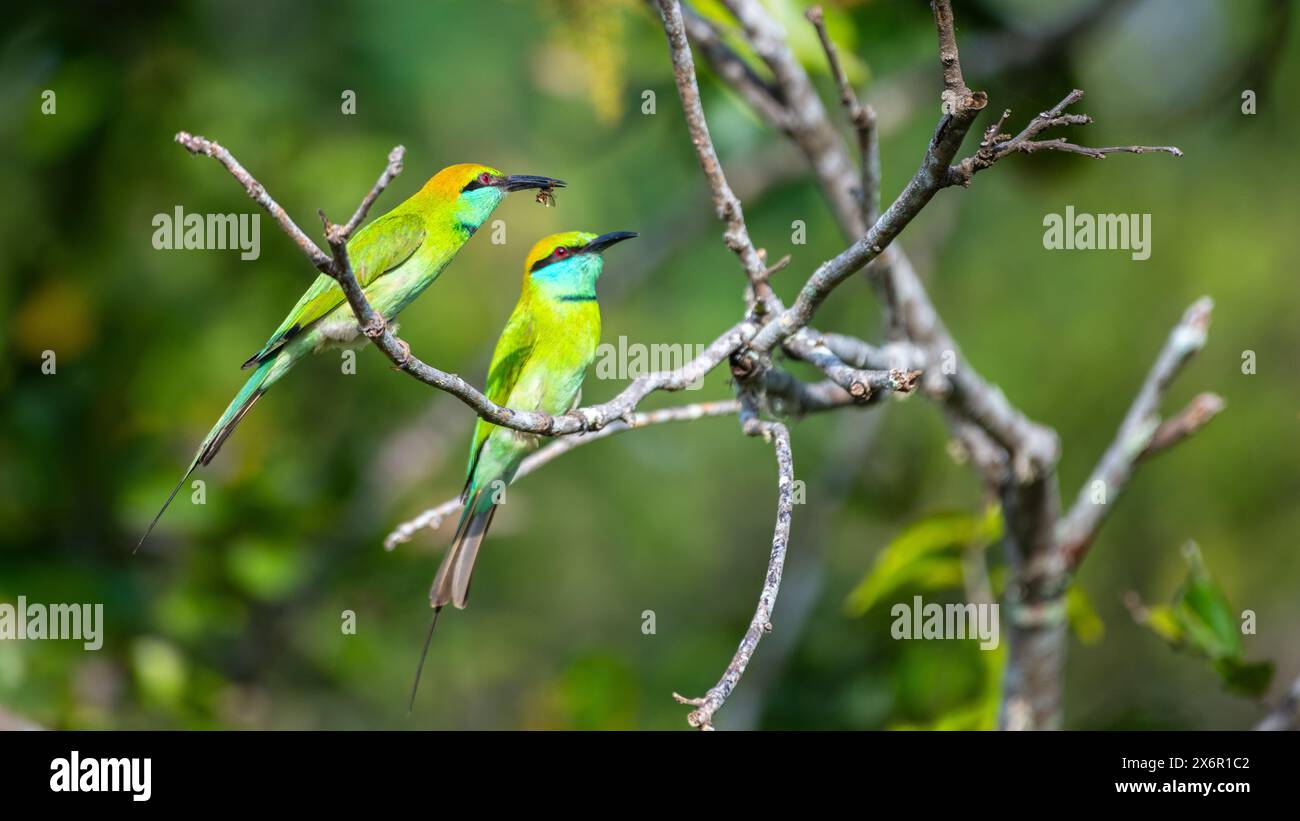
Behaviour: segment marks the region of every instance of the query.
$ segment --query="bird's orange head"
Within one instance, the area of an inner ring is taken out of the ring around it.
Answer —
[[[476,230],[500,203],[507,192],[534,189],[549,193],[553,189],[566,186],[563,181],[549,177],[529,175],[505,175],[496,168],[476,163],[461,163],[444,168],[428,180],[420,193],[437,205],[451,205],[453,219],[462,225]]]

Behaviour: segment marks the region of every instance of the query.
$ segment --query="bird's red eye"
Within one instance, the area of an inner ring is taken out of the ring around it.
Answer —
[[[479,175],[478,179],[481,184],[485,185],[489,185],[492,180],[490,173],[484,172]]]
[[[559,247],[554,251],[554,255],[558,258],[563,258],[567,256],[569,252],[569,249],[565,247]]]

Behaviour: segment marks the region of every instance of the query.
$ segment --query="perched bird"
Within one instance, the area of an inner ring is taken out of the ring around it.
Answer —
[[[517,409],[556,415],[570,411],[578,397],[586,370],[595,357],[600,333],[600,317],[595,288],[603,267],[602,252],[614,244],[638,235],[633,232],[614,232],[598,236],[587,232],[568,232],[548,236],[537,243],[527,256],[521,296],[496,346],[487,379],[486,394],[495,403]],[[477,422],[471,444],[465,487],[462,494],[463,510],[452,544],[444,557],[431,590],[431,605],[438,609],[450,602],[460,609],[466,605],[474,563],[504,489],[512,481],[523,459],[539,444],[539,437],[491,424],[480,418]]]
[[[603,267],[602,252],[614,244],[638,236],[635,232],[621,231],[600,235],[584,232],[559,233],[540,240],[526,257],[521,296],[498,342],[489,369],[485,395],[498,405],[556,415],[568,412],[577,402],[585,373],[595,356],[600,334],[600,317],[595,287]],[[462,501],[464,508],[455,534],[429,592],[434,613],[411,695],[412,706],[439,611],[448,603],[465,608],[475,561],[505,487],[512,481],[523,459],[539,445],[539,436],[497,426],[479,418],[473,434]]]
[[[436,278],[509,192],[538,188],[539,199],[565,183],[554,178],[526,175],[504,175],[496,169],[477,164],[456,164],[441,170],[410,198],[363,228],[347,243],[352,268],[371,305],[389,321],[420,295]],[[280,379],[297,361],[324,348],[352,343],[360,336],[358,325],[338,283],[322,273],[296,304],[263,348],[243,363],[243,369],[256,369],[202,442],[184,475],[147,529],[136,548],[143,544],[182,486],[196,468],[209,463],[251,407],[271,385]]]

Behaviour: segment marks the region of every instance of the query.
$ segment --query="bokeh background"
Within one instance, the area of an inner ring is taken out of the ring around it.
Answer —
[[[19,2],[0,39],[0,601],[103,602],[106,645],[94,654],[74,642],[0,642],[0,715],[50,728],[685,728],[672,691],[698,695],[715,682],[749,620],[767,560],[775,493],[772,451],[726,418],[626,433],[568,454],[514,487],[479,566],[472,607],[443,616],[413,718],[405,704],[428,616],[427,588],[453,524],[385,553],[382,538],[399,522],[460,491],[472,415],[461,403],[393,372],[377,351],[361,350],[352,376],[333,352],[304,364],[265,396],[207,471],[205,505],[180,496],[141,555],[130,552],[205,432],[243,381],[238,365],[275,327],[315,272],[265,217],[256,262],[229,251],[158,251],[151,246],[155,213],[256,213],[227,172],[171,142],[181,128],[221,141],[315,234],[317,208],[347,216],[397,143],[407,146],[406,170],[374,210],[382,214],[449,162],[474,161],[568,180],[554,210],[515,196],[502,205],[506,244],[478,237],[402,320],[402,334],[422,358],[481,383],[493,341],[517,297],[523,254],[550,231],[638,229],[643,236],[611,253],[601,291],[607,341],[705,344],[738,316],[741,278],[721,240],[684,126],[658,21],[636,0],[297,4],[197,1],[176,3],[85,2],[78,11]],[[968,81],[1020,123],[1079,86],[1096,124],[1071,133],[1079,142],[1179,144],[1187,157],[1014,156],[964,190],[943,191],[902,238],[967,356],[1030,415],[1063,436],[1062,497],[1070,500],[1111,436],[1169,329],[1198,295],[1217,300],[1209,344],[1170,392],[1169,412],[1203,389],[1224,395],[1228,409],[1197,437],[1140,469],[1084,566],[1065,688],[1069,728],[1236,728],[1258,720],[1264,703],[1228,693],[1204,661],[1172,650],[1128,615],[1125,593],[1168,602],[1185,574],[1177,547],[1194,538],[1229,601],[1259,617],[1245,655],[1278,663],[1273,697],[1300,672],[1299,316],[1294,258],[1300,77],[1291,2],[961,0],[956,16]],[[967,642],[892,641],[888,602],[963,599],[962,590],[916,579],[860,615],[845,605],[884,547],[917,523],[985,508],[980,484],[954,456],[935,406],[918,399],[793,422],[794,461],[808,498],[796,511],[787,580],[770,635],[719,727],[874,728],[987,725],[1002,657]],[[829,20],[863,95],[882,115],[885,198],[913,173],[936,118],[939,83],[932,22],[924,2],[829,2]],[[795,153],[704,72],[704,96],[714,136],[760,246],[795,259],[775,284],[784,298],[844,241]],[[1153,253],[1044,251],[1042,218],[1069,205],[1079,211],[1152,213]],[[839,289],[817,325],[877,339],[879,311],[863,281]],[[838,117],[833,89],[799,1],[770,0]],[[729,396],[723,374],[693,393],[654,397],[645,407]],[[606,400],[623,384],[588,377],[584,400]],[[791,245],[792,221],[806,221],[808,244]],[[1241,113],[1244,89],[1257,92],[1258,113]],[[56,91],[56,114],[41,114],[43,90]],[[356,92],[356,114],[341,113],[343,91]],[[41,373],[45,350],[57,353],[57,373]],[[1255,352],[1257,373],[1242,374],[1243,351]],[[995,579],[1003,560],[996,547],[985,553]],[[358,630],[344,636],[340,614],[351,610]]]

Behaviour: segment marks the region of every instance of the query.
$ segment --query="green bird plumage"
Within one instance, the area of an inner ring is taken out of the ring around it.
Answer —
[[[477,164],[456,164],[439,171],[417,193],[358,232],[348,243],[349,256],[356,276],[372,306],[390,322],[437,278],[509,191],[563,187],[562,180],[528,175],[505,176],[495,169]],[[352,343],[360,336],[355,318],[337,282],[322,273],[305,293],[263,347],[242,365],[256,369],[202,442],[189,467],[139,542],[143,543],[195,468],[208,464],[259,397],[299,360],[324,348]]]
[[[499,340],[489,370],[486,393],[493,402],[516,409],[558,415],[572,409],[579,395],[585,372],[595,356],[600,334],[600,316],[595,290],[603,265],[602,252],[609,246],[637,235],[629,231],[600,235],[584,232],[554,234],[539,241],[527,257],[521,296]],[[460,609],[466,605],[473,567],[502,491],[512,481],[523,459],[539,444],[538,436],[503,428],[479,418],[472,439],[463,498],[464,508],[454,539],[441,564],[431,590],[431,603],[436,609],[450,603]]]

